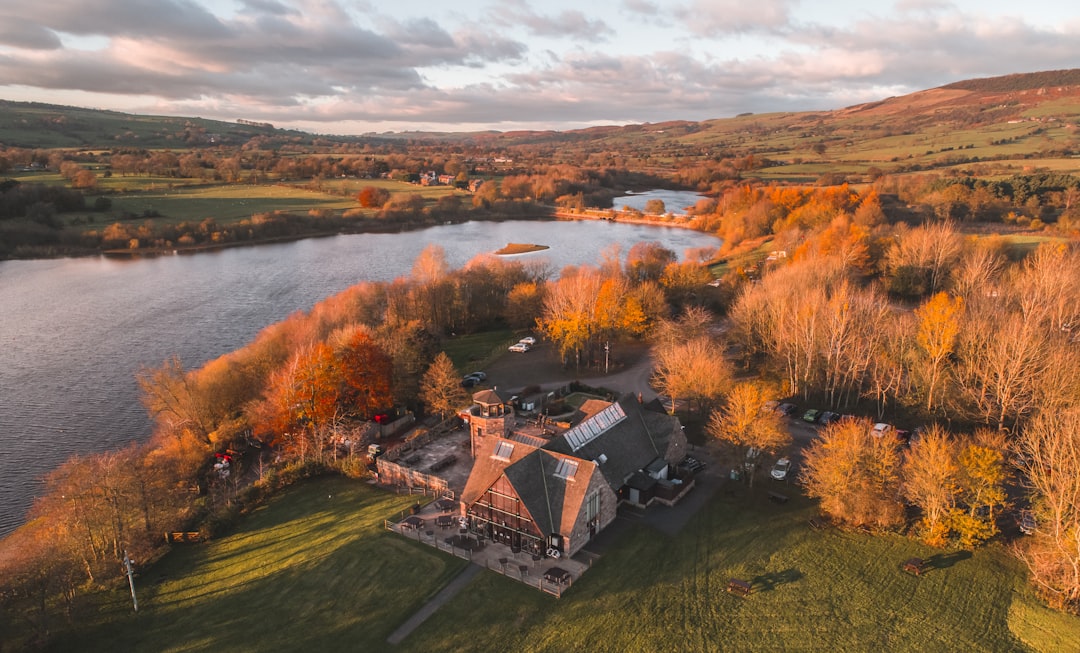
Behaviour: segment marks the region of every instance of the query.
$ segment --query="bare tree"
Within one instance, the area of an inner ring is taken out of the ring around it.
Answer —
[[[652,382],[660,394],[667,395],[671,400],[671,410],[674,414],[677,400],[685,399],[692,410],[695,405],[699,407],[704,403],[718,401],[731,387],[733,375],[732,366],[725,358],[719,345],[710,337],[698,337],[688,341],[658,347],[654,350],[655,368]]]
[[[1042,412],[1021,431],[1017,447],[1026,461],[1023,470],[1023,480],[1031,495],[1032,505],[1037,518],[1036,530],[1026,544],[1018,546],[1018,553],[1028,566],[1032,579],[1053,606],[1075,611],[1080,608],[1080,409],[1072,408],[1066,411]]]

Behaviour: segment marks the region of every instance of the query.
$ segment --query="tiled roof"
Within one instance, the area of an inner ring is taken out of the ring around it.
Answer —
[[[519,461],[505,469],[504,473],[542,533],[556,533],[567,534],[571,532],[576,518],[582,509],[587,491],[595,466],[590,461],[580,461],[573,457],[540,449],[534,451]],[[578,463],[572,479],[561,478],[555,473],[563,459]]]
[[[576,448],[563,436],[552,439],[543,449],[598,462],[600,470],[611,487],[617,491],[631,474],[647,465],[656,458],[664,456],[672,435],[680,426],[677,418],[665,414],[643,409],[634,395],[628,394],[617,401],[626,416],[582,445]]]

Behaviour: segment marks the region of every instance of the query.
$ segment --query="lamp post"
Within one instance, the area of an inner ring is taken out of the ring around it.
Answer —
[[[610,341],[606,341],[604,346],[605,356],[605,376],[609,370],[609,361]]]
[[[130,591],[133,602],[134,611],[138,613],[138,605],[134,586],[132,562],[125,549],[123,563],[125,567],[125,571],[129,584]]]

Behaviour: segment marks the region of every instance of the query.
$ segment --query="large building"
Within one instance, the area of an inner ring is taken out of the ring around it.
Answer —
[[[493,390],[475,394],[470,417],[470,428],[474,465],[461,497],[472,532],[534,555],[571,556],[614,520],[618,504],[623,501],[645,506],[655,498],[674,500],[686,488],[673,472],[674,465],[686,457],[686,439],[678,419],[662,412],[646,409],[632,394],[605,406],[566,431],[517,432],[512,405]]]

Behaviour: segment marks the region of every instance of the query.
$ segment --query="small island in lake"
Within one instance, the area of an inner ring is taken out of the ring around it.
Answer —
[[[549,246],[536,244],[510,243],[495,252],[496,255],[512,255],[545,250],[549,248]]]

